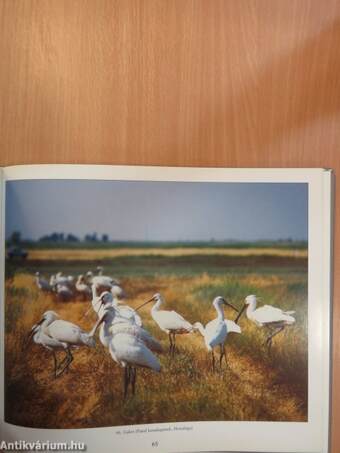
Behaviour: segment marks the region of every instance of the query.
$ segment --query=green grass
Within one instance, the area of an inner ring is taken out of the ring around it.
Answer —
[[[21,246],[28,249],[57,249],[61,248],[70,249],[92,249],[133,248],[145,248],[149,249],[154,248],[189,248],[193,247],[198,248],[233,248],[237,249],[258,248],[264,248],[295,249],[302,250],[307,249],[307,241],[278,240],[280,241],[260,240],[251,242],[249,241],[198,241],[171,241],[167,242],[159,241],[112,241],[104,242],[100,241],[94,242],[88,242],[84,241],[74,242],[63,241],[59,242],[47,241],[33,241],[25,240],[21,242]],[[10,245],[7,240],[6,246]]]
[[[208,270],[210,275],[221,274],[227,275],[231,273],[246,274],[253,272],[254,268],[259,268],[260,274],[271,274],[274,268],[276,273],[288,273],[305,272],[307,267],[307,259],[301,258],[266,256],[237,257],[231,256],[207,255],[191,255],[187,256],[132,256],[118,257],[93,261],[80,260],[76,261],[54,260],[6,261],[6,279],[17,273],[33,273],[39,271],[50,275],[61,270],[66,274],[74,274],[75,270],[77,274],[85,273],[89,270],[95,270],[98,265],[104,266],[105,274],[121,277],[127,276],[142,276],[147,278],[157,275],[167,275],[190,276],[202,274]]]

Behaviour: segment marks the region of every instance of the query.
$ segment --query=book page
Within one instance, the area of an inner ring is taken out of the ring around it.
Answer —
[[[6,168],[2,210],[5,214],[2,235],[5,268],[1,272],[4,297],[2,322],[3,346],[1,357],[4,404],[2,408],[1,439],[68,443],[79,450],[133,452],[138,442],[138,451],[185,452],[201,451],[326,453],[328,440],[331,175],[324,169],[220,169],[42,165]]]

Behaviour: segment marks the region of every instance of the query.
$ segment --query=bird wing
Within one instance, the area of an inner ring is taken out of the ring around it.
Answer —
[[[160,327],[163,329],[192,332],[193,328],[192,325],[181,316],[181,315],[174,311],[159,311],[154,315],[157,323],[159,323]]]
[[[64,344],[60,341],[52,337],[46,332],[45,331],[39,333],[38,340],[35,342],[39,343],[48,348],[53,348],[51,349],[58,348],[64,348]]]
[[[156,352],[163,352],[163,349],[160,343],[146,330],[138,326],[135,326],[136,336],[136,337],[144,343],[151,351]]]
[[[62,320],[56,320],[50,324],[47,328],[45,332],[51,337],[61,342],[65,342],[71,344],[77,344],[80,342],[81,334],[85,333],[80,327],[70,322]]]
[[[291,322],[295,322],[295,318],[291,316],[288,312],[285,312],[278,308],[268,305],[263,306],[257,309],[253,312],[253,316],[257,322],[265,324],[267,323],[284,321]]]
[[[139,340],[143,342],[151,351],[158,352],[163,352],[163,349],[160,343],[145,329],[137,325],[133,325],[128,323],[124,323],[116,323],[111,326],[111,332],[113,336],[122,333],[131,335],[135,337]]]
[[[233,321],[226,319],[225,318],[224,322],[226,325],[227,329],[227,333],[241,333],[241,329],[240,326]],[[220,319],[216,318],[215,319],[211,321],[206,325],[205,329],[208,331],[212,331],[217,328],[216,327],[220,321],[218,320]]]
[[[119,285],[112,283],[114,285],[111,288],[111,293],[116,297],[122,298],[126,297],[126,294],[122,287],[119,286]]]
[[[150,368],[154,370],[159,372],[161,368],[158,358],[150,351],[144,343],[132,335],[121,333],[114,336],[111,341],[111,348],[113,349],[115,358],[119,361],[126,364]]]
[[[141,318],[137,312],[135,310],[128,306],[124,305],[117,305],[116,309],[119,315],[120,316],[127,319],[132,322],[141,327],[143,323]]]
[[[160,353],[164,351],[160,343],[148,332],[144,329],[140,328],[139,332],[140,332],[138,336],[146,345],[151,351]]]
[[[241,329],[240,326],[233,321],[227,319],[226,318],[225,323],[227,327],[227,332],[230,333],[241,333]]]
[[[91,293],[91,289],[84,283],[76,283],[76,289],[80,292],[84,292]]]
[[[227,327],[224,321],[217,318],[208,323],[205,327],[205,342],[208,348],[212,348],[219,344],[223,344],[227,336]]]

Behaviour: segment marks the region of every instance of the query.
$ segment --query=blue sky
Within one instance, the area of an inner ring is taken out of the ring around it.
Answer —
[[[308,184],[283,183],[196,183],[125,181],[44,180],[6,182],[6,238],[14,231],[21,231],[23,237],[34,239],[53,232],[72,233],[82,237],[87,233],[97,232],[99,234],[107,233],[112,240],[145,240],[162,241],[226,239],[241,240],[252,240],[267,239],[272,240],[289,238],[306,241],[308,234]]]

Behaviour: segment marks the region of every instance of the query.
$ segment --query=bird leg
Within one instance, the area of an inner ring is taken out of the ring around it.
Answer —
[[[223,347],[224,355],[223,353],[225,360],[226,365],[228,368],[228,363],[226,353],[225,345],[223,345]]]
[[[56,376],[57,377],[61,376],[69,367],[71,363],[73,360],[73,356],[70,349],[68,348],[65,350],[67,351],[67,355],[65,359],[63,360],[59,366],[59,370]],[[66,363],[60,371],[60,369],[65,361],[66,361]]]
[[[53,349],[52,354],[53,352],[54,364],[54,377],[57,378],[57,359],[55,351]]]
[[[266,338],[264,342],[263,341],[263,345],[267,345],[267,340],[272,333],[273,333],[273,328],[272,328],[269,326],[265,326],[265,328],[267,332],[268,334],[269,332],[269,336],[267,337]]]
[[[132,393],[134,396],[135,392],[136,376],[137,371],[136,368],[131,368],[131,381]]]
[[[170,345],[169,352],[171,357],[174,357],[175,352],[176,348],[175,337],[175,333],[173,332],[169,332],[169,337]]]
[[[211,351],[212,361],[212,370],[214,373],[215,369],[215,358],[213,350]]]
[[[223,357],[225,358],[225,362],[228,367],[227,359],[226,358],[225,345],[220,344],[220,356],[219,360],[220,370],[222,370],[222,363]]]
[[[66,354],[63,360],[60,362],[58,367],[61,368],[69,359],[69,357],[66,351]]]
[[[177,334],[173,333],[173,356],[175,355],[176,349],[176,335]]]
[[[129,374],[129,368],[127,365],[124,369],[124,400],[126,399],[128,390],[128,385],[130,377]]]
[[[173,333],[169,332],[169,344],[170,342],[169,351],[170,356],[172,353],[172,344],[173,346],[172,341],[172,334]]]
[[[55,377],[59,377],[65,369],[67,365],[68,360],[69,362],[69,357],[67,352],[66,350],[66,354],[64,358],[59,364],[57,367],[55,374]]]
[[[68,349],[69,360],[68,361],[66,367],[66,371],[68,370],[70,365],[73,360],[73,356],[70,349]]]
[[[273,337],[277,335],[279,333],[284,329],[284,326],[281,326],[272,332],[266,340],[266,345],[267,345],[269,350],[270,350],[272,345],[272,341]]]

